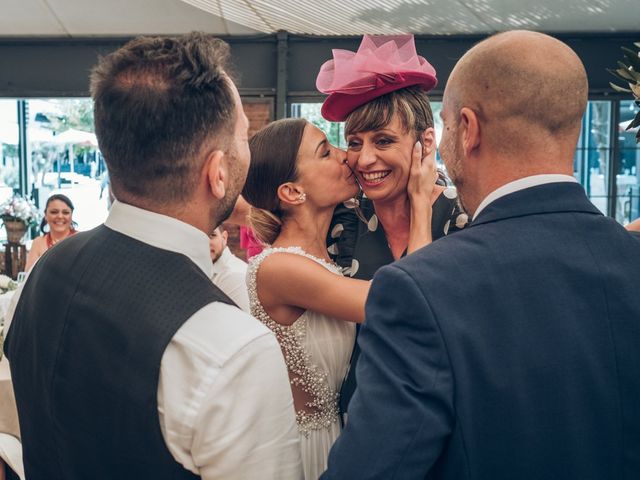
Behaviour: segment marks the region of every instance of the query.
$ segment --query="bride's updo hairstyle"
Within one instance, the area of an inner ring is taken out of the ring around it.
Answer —
[[[249,146],[251,154],[251,161],[242,195],[251,206],[249,217],[249,222],[257,238],[265,244],[272,244],[279,235],[285,213],[281,208],[277,192],[280,185],[297,179],[297,158],[305,128],[309,122],[303,119],[282,119],[271,123],[256,133],[249,141]]]

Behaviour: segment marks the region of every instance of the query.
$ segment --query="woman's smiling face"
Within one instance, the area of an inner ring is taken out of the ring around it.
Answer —
[[[66,234],[72,229],[72,210],[65,202],[56,199],[49,202],[45,212],[45,219],[51,230],[59,234]]]
[[[347,153],[348,162],[355,172],[366,196],[373,201],[391,200],[400,195],[405,195],[410,170],[412,150],[416,141],[415,136],[405,130],[399,117],[396,113],[387,125],[382,128],[375,130],[350,134],[347,137],[348,148]]]

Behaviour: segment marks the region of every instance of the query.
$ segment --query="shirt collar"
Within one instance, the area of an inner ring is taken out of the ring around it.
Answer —
[[[511,182],[504,185],[495,190],[485,197],[476,210],[473,216],[473,220],[475,220],[481,211],[486,208],[489,204],[502,197],[512,193],[532,187],[550,183],[569,182],[578,183],[578,181],[572,176],[560,174],[543,174],[541,175],[537,175],[525,177]]]
[[[200,230],[175,218],[146,210],[114,200],[105,224],[109,228],[147,244],[157,248],[185,255],[191,260],[211,279],[213,273],[213,267],[210,256],[208,236]]]
[[[223,272],[229,261],[232,254],[228,247],[225,247],[219,258],[214,262],[212,263],[213,269],[213,275],[219,274]]]

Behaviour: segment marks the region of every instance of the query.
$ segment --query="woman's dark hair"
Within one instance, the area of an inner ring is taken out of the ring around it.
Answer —
[[[61,201],[67,205],[73,214],[74,206],[71,200],[66,196],[62,194],[55,194],[50,196],[47,200],[44,211],[46,212],[51,202],[56,200]],[[40,230],[44,235],[45,231],[44,228],[48,224],[44,216],[40,225]],[[72,228],[76,228],[77,226],[76,222],[72,221]]]
[[[250,223],[258,239],[263,243],[270,244],[275,240],[280,232],[283,215],[277,193],[278,187],[284,183],[296,180],[297,176],[297,158],[305,128],[309,123],[303,119],[282,119],[271,123],[259,131],[250,139],[249,144],[251,155],[251,161],[242,195],[252,207],[249,217]]]

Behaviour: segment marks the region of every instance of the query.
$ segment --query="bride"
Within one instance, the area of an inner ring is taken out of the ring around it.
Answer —
[[[303,464],[306,480],[317,479],[325,469],[329,451],[340,431],[338,404],[338,391],[347,370],[354,340],[355,323],[364,321],[364,305],[370,282],[343,277],[338,267],[329,260],[325,243],[334,208],[340,203],[356,195],[359,189],[353,174],[346,162],[346,153],[330,145],[323,132],[303,119],[286,119],[273,122],[250,139],[251,163],[243,193],[244,198],[252,205],[250,222],[259,239],[271,246],[251,260],[247,276],[252,314],[264,323],[275,333],[280,344],[288,367],[301,443]],[[407,187],[412,206],[410,235],[408,253],[430,243],[431,195],[436,177],[435,148],[423,159],[419,142],[407,155],[411,157],[411,168]]]

